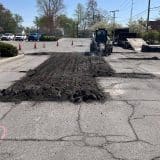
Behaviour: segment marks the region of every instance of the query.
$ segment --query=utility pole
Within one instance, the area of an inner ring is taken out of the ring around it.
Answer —
[[[51,34],[52,27],[52,23],[51,25],[52,22],[51,11],[51,0],[49,0],[49,34]]]
[[[116,17],[116,13],[120,11],[118,10],[112,10],[114,11],[110,11],[113,15],[113,41],[114,43],[115,35],[115,29]]]
[[[148,33],[149,25],[150,13],[150,8],[151,10],[150,4],[151,6],[151,0],[148,0],[148,11],[147,20],[147,24],[146,29]]]
[[[130,18],[130,22],[132,22],[133,14],[133,8],[134,2],[135,1],[131,0],[132,1],[131,6]]]

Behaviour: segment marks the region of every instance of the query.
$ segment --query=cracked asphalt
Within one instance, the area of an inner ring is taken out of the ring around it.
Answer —
[[[110,100],[103,103],[88,103],[75,104],[68,102],[59,103],[55,102],[22,102],[17,104],[11,103],[0,103],[0,160],[82,160],[160,160],[160,78],[160,65],[159,61],[153,60],[130,60],[126,58],[147,58],[155,56],[160,57],[160,53],[136,53],[116,47],[112,55],[105,58],[117,73],[125,73],[154,74],[155,78],[133,78],[111,77],[100,77],[96,80],[104,92],[109,92],[111,96]],[[11,63],[0,65],[0,89],[6,88],[26,74],[21,71],[27,71],[36,67],[47,59],[48,55],[38,56],[28,56],[26,54],[24,58]],[[81,40],[76,39],[74,45],[67,48],[67,51],[75,50],[79,51],[89,49],[89,40]],[[63,39],[64,44],[61,49],[55,48],[55,51],[61,50],[62,51],[66,44],[70,44],[70,39]],[[86,49],[78,47],[84,44]],[[28,48],[25,52],[27,53]]]

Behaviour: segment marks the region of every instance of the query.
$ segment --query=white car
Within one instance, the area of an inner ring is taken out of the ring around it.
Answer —
[[[14,36],[15,38],[14,34],[10,33],[4,33],[6,34],[2,35],[1,40],[14,40]]]
[[[15,36],[15,41],[22,41],[27,39],[27,36],[20,33]]]

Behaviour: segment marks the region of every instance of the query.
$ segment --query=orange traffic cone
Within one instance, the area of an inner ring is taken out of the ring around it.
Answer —
[[[23,49],[22,48],[20,42],[18,47],[19,51]]]
[[[57,40],[57,48],[59,46],[59,42]]]
[[[37,43],[35,41],[34,45],[34,49],[37,49]]]
[[[73,46],[74,45],[73,40],[72,41],[71,45]]]
[[[43,48],[46,48],[46,46],[44,42],[43,44]]]

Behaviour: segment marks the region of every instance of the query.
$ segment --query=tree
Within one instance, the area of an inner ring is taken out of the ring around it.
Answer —
[[[18,15],[19,14],[14,14],[14,19],[18,27],[20,26],[23,21],[23,20],[22,16]]]
[[[28,27],[24,28],[25,31],[28,36],[30,33],[34,33],[38,30],[36,28],[32,26],[33,27]]]
[[[98,10],[97,7],[98,5],[96,0],[88,0],[86,12],[86,17],[88,26],[90,26],[96,23],[96,19],[98,14]]]
[[[40,23],[41,19],[40,18],[36,16],[33,22],[35,25],[38,33],[38,29],[40,28]]]
[[[63,11],[64,7],[63,0],[37,0],[37,4],[39,11],[40,12],[42,17],[47,17],[44,19],[46,19],[50,22],[46,23],[50,25],[46,26],[49,28],[49,33],[52,34],[56,28],[57,26],[57,16]]]
[[[139,18],[141,19],[135,21],[129,22],[128,26],[129,26],[131,32],[135,32],[139,34],[141,36],[146,30],[146,22],[143,18]]]
[[[90,29],[94,31],[99,28],[104,28],[108,30],[109,34],[112,34],[113,28],[113,24],[111,23],[108,22],[110,21],[100,21],[102,22],[98,22],[93,25],[92,25]],[[119,28],[122,27],[120,24],[116,23],[115,26],[115,28]]]
[[[58,19],[58,23],[60,28],[64,28],[64,33],[66,37],[75,37],[76,33],[76,23],[73,19],[69,18],[68,17],[64,15],[60,15],[59,17],[58,15],[57,21]]]
[[[102,9],[98,8],[98,4],[96,0],[88,0],[86,12],[86,15],[85,15],[87,23],[87,27],[89,28],[93,26],[95,24],[103,21],[104,22],[109,20],[109,15],[107,11]]]
[[[85,6],[84,8],[83,4],[79,3],[77,5],[76,11],[75,9],[75,14],[76,20],[78,24],[79,29],[81,29],[81,30],[85,28]]]
[[[17,26],[16,27],[16,32],[17,32],[23,28],[21,24],[22,24],[23,20],[22,16],[18,15],[19,14],[14,14],[13,16]]]
[[[4,31],[2,27],[0,27],[0,32],[3,32]]]
[[[109,21],[110,20],[110,16],[107,10],[102,9],[98,9],[98,16],[99,20],[98,18],[99,23],[101,21]]]
[[[5,8],[4,7],[1,3],[0,5],[0,27],[3,28],[4,31],[7,32],[13,32],[14,33],[16,29],[16,23],[11,12],[7,9]]]
[[[21,24],[23,21],[22,17],[21,16],[17,14],[13,14],[1,4],[0,5],[0,27],[3,31],[4,32],[9,32],[16,33],[19,28],[24,28],[21,25]]]

